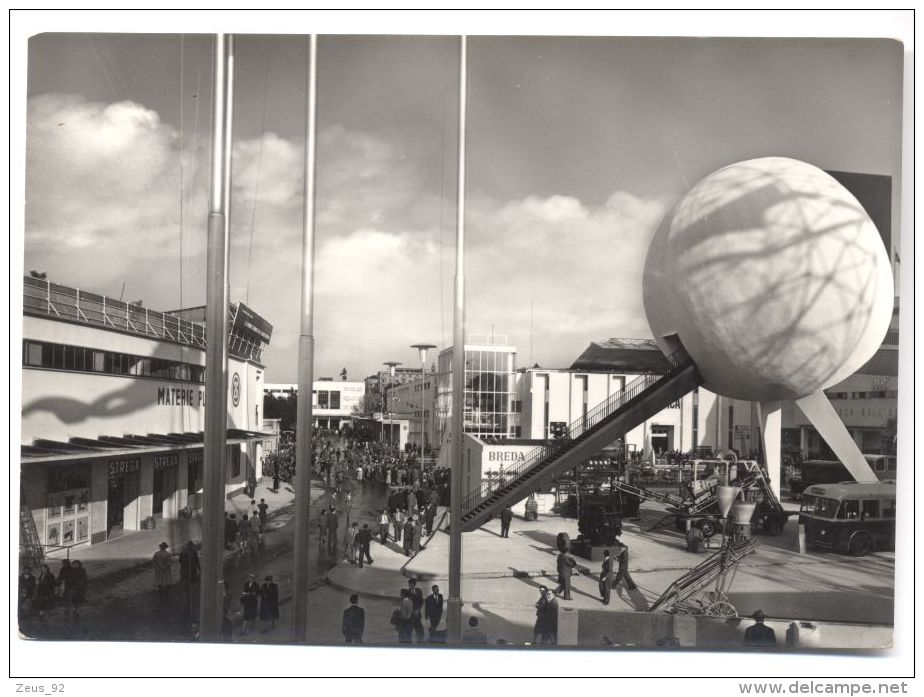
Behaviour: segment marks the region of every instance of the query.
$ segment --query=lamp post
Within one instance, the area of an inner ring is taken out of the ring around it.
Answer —
[[[423,457],[425,438],[425,411],[424,388],[426,369],[427,353],[429,349],[436,348],[434,344],[418,343],[410,347],[418,350],[421,363],[421,423],[420,450],[421,466]]]
[[[393,361],[385,361],[383,364],[389,367],[389,373],[391,380],[389,383],[389,387],[393,384],[396,373],[396,367],[403,364],[401,362]],[[384,387],[382,391],[383,401],[383,419],[386,412],[386,390]],[[392,424],[389,418],[389,443],[392,443]],[[384,422],[383,424],[383,432],[384,430]],[[384,439],[384,431],[383,433],[383,441]]]

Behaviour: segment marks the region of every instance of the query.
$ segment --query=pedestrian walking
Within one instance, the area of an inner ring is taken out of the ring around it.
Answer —
[[[401,589],[401,599],[398,607],[393,611],[391,623],[396,626],[399,643],[412,643],[413,631],[413,604],[408,589]]]
[[[172,583],[172,555],[166,550],[170,547],[164,540],[159,546],[159,550],[155,552],[152,558],[154,577],[154,581],[159,591],[165,592]]]
[[[38,611],[39,617],[44,617],[45,612],[53,606],[55,600],[56,578],[47,564],[43,564],[36,582],[35,596],[33,608]]]
[[[260,633],[264,633],[276,629],[276,622],[279,618],[279,591],[278,586],[273,580],[273,575],[268,575],[264,577],[264,582],[260,589],[260,597],[259,614],[263,627]]]
[[[412,555],[413,556],[420,552],[423,532],[423,522],[421,517],[417,517],[415,520],[413,530]]]
[[[244,584],[240,600],[241,607],[243,611],[243,625],[241,635],[245,635],[254,629],[254,623],[257,617],[260,592],[260,587],[256,580],[256,575],[249,572],[247,581]]]
[[[394,537],[396,542],[399,543],[402,541],[402,534],[404,523],[405,522],[403,512],[400,507],[395,506],[392,510],[392,518],[394,530]]]
[[[541,585],[539,599],[535,605],[536,609],[536,621],[534,627],[534,644],[557,644],[557,620],[558,608],[557,601],[550,595],[547,587]]]
[[[248,511],[249,518],[253,519],[254,518],[258,518],[259,512],[255,499],[251,499]]]
[[[363,644],[363,640],[365,621],[365,613],[363,608],[358,606],[358,594],[352,594],[349,599],[350,606],[345,609],[342,616],[342,632],[344,636],[345,643]]]
[[[418,511],[417,499],[414,491],[410,490],[408,492],[406,505],[408,514],[412,516],[416,516]]]
[[[231,617],[231,611],[233,596],[230,590],[230,584],[226,581],[222,581],[222,618],[221,641],[231,641],[233,632],[233,625]]]
[[[614,580],[613,565],[613,561],[610,555],[610,550],[606,549],[603,553],[603,559],[599,583],[599,589],[603,605],[609,605]]]
[[[412,517],[408,516],[404,524],[403,531],[403,548],[405,556],[411,556],[413,544],[414,520]]]
[[[224,534],[225,548],[230,549],[233,545],[237,534],[238,526],[235,514],[230,514],[226,511],[224,515]]]
[[[432,502],[428,502],[425,512],[426,533],[428,537],[432,535],[434,522],[436,513],[436,506]]]
[[[63,560],[57,576],[56,585],[56,596],[65,601],[65,605],[69,603],[71,586],[69,581],[71,568],[71,563],[69,559]]]
[[[252,530],[249,518],[247,514],[244,514],[238,524],[239,546],[241,556],[247,555],[250,551],[251,545],[251,530]]]
[[[434,634],[438,629],[443,614],[444,604],[444,599],[441,593],[438,585],[433,585],[431,589],[431,594],[425,599],[424,608],[424,617],[429,621],[429,637],[432,641]]]
[[[617,537],[616,543],[617,547],[617,551],[618,571],[613,583],[614,588],[621,581],[625,583],[627,590],[632,591],[637,588],[629,572],[628,564],[629,562],[629,548]]]
[[[337,545],[337,532],[339,524],[339,518],[335,510],[332,506],[327,515],[328,534],[327,537],[327,550],[329,554],[336,555]]]
[[[70,594],[71,611],[74,616],[78,616],[81,608],[85,601],[88,588],[88,579],[86,571],[79,559],[75,560],[71,563],[70,574]]]
[[[250,546],[252,556],[255,556],[262,545],[263,537],[258,515],[253,515],[249,517],[250,529]]]
[[[500,515],[501,527],[501,537],[508,539],[511,522],[513,518],[513,512],[510,506],[508,505],[503,508]]]
[[[388,514],[387,509],[382,509],[382,511],[379,522],[379,530],[380,542],[383,546],[387,543],[389,526],[390,520]]]
[[[424,630],[422,622],[422,615],[424,607],[424,599],[421,589],[417,588],[415,579],[408,579],[408,594],[411,600],[413,608],[413,612],[411,620],[417,643],[422,643],[424,636]]]
[[[357,549],[358,551],[358,542],[357,538],[359,531],[359,527],[357,522],[354,522],[346,528],[345,553],[344,560],[355,564]]]
[[[370,549],[372,534],[367,523],[364,523],[362,529],[356,534],[360,544],[359,553],[359,565],[362,569],[364,560],[371,565],[373,561],[370,554]]]
[[[27,618],[31,614],[34,602],[37,585],[37,578],[33,575],[31,567],[26,566],[23,570],[18,579],[19,600],[19,613],[20,619]]]
[[[553,593],[557,595],[563,593],[563,600],[571,600],[571,579],[576,562],[570,555],[563,551],[557,556],[558,585]]]
[[[273,489],[274,493],[277,493],[279,489],[280,479],[279,466],[278,457],[273,466]]]
[[[190,539],[184,547],[179,556],[180,568],[181,582],[187,585],[191,585],[199,581],[200,563],[195,543]]]
[[[326,511],[322,509],[319,516],[317,526],[318,524],[318,540],[319,548],[323,548],[326,541],[327,528]]]
[[[263,536],[267,519],[269,506],[265,501],[262,497],[257,507],[258,508],[259,530],[260,534]]]

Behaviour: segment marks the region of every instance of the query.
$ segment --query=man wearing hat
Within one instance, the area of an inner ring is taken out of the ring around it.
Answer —
[[[276,628],[276,622],[279,617],[279,609],[278,596],[279,592],[278,585],[274,583],[272,575],[266,575],[260,590],[260,608],[259,612],[263,627],[260,633],[265,633]]]
[[[249,572],[247,580],[244,584],[240,599],[241,606],[243,611],[243,625],[241,635],[245,635],[254,629],[254,622],[257,616],[258,610],[258,600],[260,596],[260,587],[256,580],[256,575]]]
[[[167,550],[169,546],[165,541],[159,544],[159,550],[155,552],[152,558],[154,573],[154,581],[159,591],[166,591],[172,583],[172,556]]]
[[[764,625],[765,616],[762,610],[758,609],[752,616],[756,623],[748,628],[745,632],[743,644],[746,647],[760,647],[764,648],[777,646],[775,632],[772,628]]]

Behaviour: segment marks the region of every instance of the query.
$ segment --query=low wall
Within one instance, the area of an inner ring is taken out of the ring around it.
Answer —
[[[605,646],[610,640],[614,645],[650,648],[658,646],[658,641],[675,636],[680,646],[701,649],[737,649],[742,647],[745,630],[755,623],[751,618],[726,618],[656,613],[617,613],[600,610],[570,610],[577,613],[576,645],[585,646]],[[775,630],[778,647],[806,649],[878,649],[891,647],[893,640],[893,626],[824,622],[794,622],[790,620],[766,619],[765,624]],[[564,636],[560,636],[559,643],[563,643]]]

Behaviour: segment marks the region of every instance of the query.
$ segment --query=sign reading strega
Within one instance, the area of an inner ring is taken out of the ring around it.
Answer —
[[[160,455],[153,457],[153,469],[156,470],[174,467],[178,466],[178,456],[175,452],[170,454]]]
[[[108,478],[115,479],[131,473],[140,471],[140,466],[141,462],[140,458],[126,458],[128,459],[112,460],[108,461]]]

